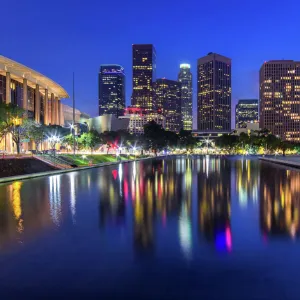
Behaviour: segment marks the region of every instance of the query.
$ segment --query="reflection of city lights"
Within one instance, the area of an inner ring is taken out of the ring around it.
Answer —
[[[120,162],[118,171],[119,175],[119,193],[122,198],[123,193],[122,189],[122,185],[123,171],[123,166]]]
[[[24,183],[20,182],[15,182],[13,183],[12,184],[12,205],[15,218],[18,223],[17,227],[17,231],[20,233],[24,232],[23,231],[23,221],[21,218],[22,213],[21,200],[21,193],[20,195],[22,184]]]
[[[117,170],[113,170],[112,173],[114,180],[116,180],[118,173],[118,171]]]
[[[191,222],[187,211],[187,207],[183,204],[182,206],[181,213],[179,219],[179,233],[180,243],[182,250],[184,254],[187,259],[191,259],[192,241],[192,235]]]
[[[226,239],[226,244],[228,251],[231,251],[232,249],[232,242],[231,231],[229,226],[227,226],[226,229],[225,233]]]
[[[60,177],[58,174],[57,176],[53,176],[49,177],[49,187],[50,191],[49,192],[50,210],[51,218],[55,225],[59,226],[61,217],[61,199],[60,190],[61,192],[60,185]]]
[[[291,224],[290,233],[292,238],[295,239],[296,237],[296,227],[294,223]]]
[[[118,170],[119,172],[119,180],[122,181],[123,173],[123,168],[121,163],[120,162]]]
[[[229,251],[229,253],[232,249],[232,242],[231,231],[229,225],[226,225],[225,231],[221,231],[216,233],[215,244],[216,242],[216,248],[220,251]]]
[[[209,155],[206,155],[206,175],[208,179],[209,171]]]
[[[76,221],[75,217],[76,213],[76,198],[75,185],[75,181],[76,173],[72,172],[69,174],[70,182],[70,206],[72,217],[73,223],[77,222]]]
[[[136,161],[134,161],[133,164],[133,178],[135,181],[136,175]]]

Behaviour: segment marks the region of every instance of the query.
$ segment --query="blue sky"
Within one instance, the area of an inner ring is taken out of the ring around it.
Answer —
[[[230,0],[226,1],[214,0],[209,1],[195,0],[178,1],[165,0],[141,1],[135,0],[96,1],[60,0],[45,1],[30,0],[26,1],[2,1],[1,6],[1,17],[0,54],[6,56],[26,65],[44,74],[62,85],[72,95],[72,71],[76,74],[76,100],[78,108],[93,115],[97,115],[98,105],[98,72],[100,64],[115,63],[124,66],[126,74],[126,100],[129,105],[131,90],[131,45],[135,43],[154,43],[157,53],[157,76],[176,80],[180,63],[186,62],[191,64],[194,77],[194,105],[196,101],[196,64],[198,58],[210,52],[216,52],[232,58],[232,102],[233,108],[238,98],[258,98],[258,71],[263,62],[272,59],[289,59],[300,60],[300,20],[299,16],[300,1],[292,0],[283,1],[276,0],[246,1]]]

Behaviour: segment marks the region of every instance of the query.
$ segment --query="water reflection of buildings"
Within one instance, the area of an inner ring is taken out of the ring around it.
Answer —
[[[25,237],[34,236],[40,229],[51,225],[51,220],[49,214],[49,204],[46,190],[42,186],[27,182],[25,183],[17,181],[10,184],[0,186],[0,250],[4,248],[11,243],[16,242],[22,242]]]
[[[261,180],[262,184],[261,188],[260,207],[260,221],[263,234],[271,236],[290,236],[294,238],[299,234],[300,228],[299,216],[300,208],[300,173],[295,171],[280,169],[282,168],[275,168],[264,165],[264,169],[261,175]]]
[[[124,222],[126,211],[132,209],[134,241],[133,241],[135,249],[139,251],[150,250],[154,248],[154,221],[161,222],[162,226],[167,226],[168,218],[173,215],[180,218],[179,239],[184,253],[188,253],[188,248],[191,247],[191,219],[190,215],[191,205],[192,160],[186,158],[175,160],[155,160],[139,163],[125,164],[113,169],[110,174],[103,174],[99,187],[101,194],[99,208],[100,224],[103,228],[107,223],[120,224],[120,221]]]
[[[212,157],[206,157],[206,160],[197,160],[197,166],[199,167],[198,178],[198,198],[199,220],[199,229],[207,240],[213,242],[218,250],[226,250],[230,251],[232,246],[231,236],[230,217],[230,162],[226,160],[222,160]]]
[[[235,172],[232,174],[236,176],[234,179],[236,184],[236,190],[238,198],[239,204],[242,207],[246,207],[249,200],[253,201],[254,203],[258,203],[259,188],[260,182],[260,169],[258,166],[259,163],[257,159],[253,160],[249,159],[242,159],[244,158],[233,161],[235,168]]]
[[[99,208],[99,222],[100,228],[104,228],[108,225],[124,225],[125,221],[125,201],[123,193],[123,165],[120,163],[119,167],[112,169],[112,170],[108,168],[104,170],[102,174],[101,179],[98,183],[99,190],[101,191],[100,197]],[[127,169],[127,165],[125,165],[125,169]]]

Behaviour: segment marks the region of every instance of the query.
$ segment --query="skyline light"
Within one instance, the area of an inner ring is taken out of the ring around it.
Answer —
[[[199,1],[191,0],[181,5],[167,0],[162,3],[154,0],[153,7],[160,7],[156,10],[146,10],[134,0],[127,2],[118,0],[114,2],[96,2],[91,5],[83,5],[76,2],[71,5],[66,1],[53,0],[50,7],[46,3],[35,0],[31,0],[29,5],[6,1],[2,4],[2,11],[6,12],[2,17],[2,24],[10,24],[2,33],[1,54],[32,67],[62,85],[72,95],[72,73],[75,72],[76,106],[82,111],[89,113],[93,116],[97,115],[98,94],[97,79],[99,65],[107,63],[121,64],[124,68],[126,76],[126,105],[129,105],[132,91],[131,45],[135,43],[153,43],[157,51],[157,78],[165,77],[175,81],[180,63],[191,63],[193,76],[193,86],[196,87],[196,60],[211,51],[224,54],[232,59],[232,107],[236,105],[238,99],[258,98],[259,88],[259,69],[264,61],[286,58],[300,60],[299,43],[296,38],[300,24],[298,13],[300,3],[294,0],[290,5],[280,6],[269,0],[263,1],[258,5],[255,1],[247,3],[247,11],[240,1],[235,0],[230,4],[215,0],[213,4],[215,9],[211,10],[211,3],[201,3],[201,10],[206,12],[199,22]],[[99,11],[114,11],[114,22],[110,14],[104,14],[99,18]],[[160,34],[162,28],[168,28],[172,23],[172,29],[165,35]],[[209,22],[210,26],[201,32],[201,39],[199,35],[201,25]],[[25,26],[32,29],[25,35],[19,31]],[[51,18],[51,22],[44,22],[45,10]],[[194,108],[196,103],[196,89],[193,90]],[[284,37],[284,43],[278,43],[279,36]],[[279,27],[278,20],[285,25]],[[63,103],[70,104],[66,99]],[[182,14],[183,10],[189,13]]]

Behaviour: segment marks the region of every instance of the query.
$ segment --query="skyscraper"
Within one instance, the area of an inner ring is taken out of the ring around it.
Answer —
[[[125,107],[125,77],[124,68],[119,65],[101,65],[99,75],[99,116],[106,114],[112,114],[118,116],[122,115],[124,111]]]
[[[182,127],[181,108],[181,84],[177,81],[169,80],[164,78],[162,79],[157,79],[154,85],[155,95],[155,100],[157,107],[157,111],[162,113],[166,119],[166,130],[177,132],[179,132]]]
[[[151,44],[140,44],[132,46],[132,51],[133,59],[132,63],[133,67],[133,89],[131,102],[132,106],[142,107],[148,110],[152,110],[155,109],[155,105],[153,97],[153,82],[155,81],[156,63],[156,54],[154,46]]]
[[[278,135],[283,139],[291,141],[300,141],[300,63],[292,60],[272,60],[274,61],[265,62],[260,69],[260,128],[268,128],[274,135]]]
[[[191,68],[189,64],[181,64],[180,67],[180,71],[178,75],[178,80],[181,84],[181,111],[183,127],[184,130],[192,130],[193,128],[192,104],[192,100],[193,96],[192,91],[192,74],[190,68]]]
[[[197,112],[198,116],[198,131],[231,131],[231,59],[221,55],[213,53],[210,53],[206,56],[198,59],[197,76],[197,98],[198,108]]]
[[[258,122],[258,100],[256,99],[247,99],[243,100],[239,100],[237,105],[236,106],[236,128],[245,128],[247,127],[247,123],[251,123]]]

